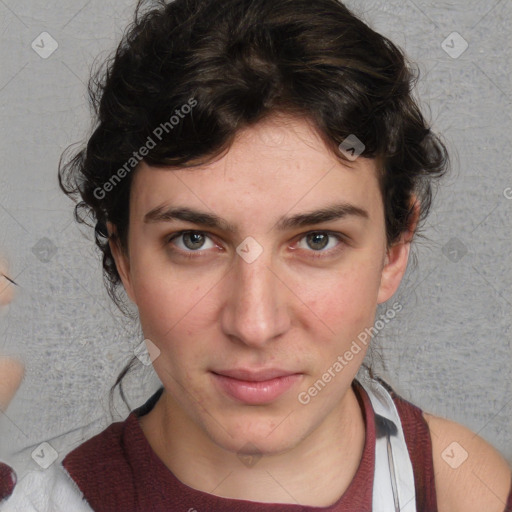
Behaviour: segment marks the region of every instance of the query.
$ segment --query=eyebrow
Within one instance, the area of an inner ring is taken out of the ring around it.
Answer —
[[[281,217],[276,224],[277,230],[283,231],[295,228],[308,226],[349,217],[355,217],[363,219],[368,219],[369,215],[367,211],[357,206],[347,203],[338,203],[317,210],[293,215],[288,217]],[[185,207],[170,207],[166,208],[162,205],[151,210],[145,214],[143,222],[146,223],[170,222],[174,220],[179,220],[211,228],[215,228],[224,231],[234,233],[238,231],[236,226],[228,222],[217,215]]]

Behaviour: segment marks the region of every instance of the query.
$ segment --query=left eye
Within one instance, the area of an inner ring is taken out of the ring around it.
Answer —
[[[169,243],[170,242],[181,239],[182,243],[180,244],[176,243],[177,247],[185,252],[192,252],[196,251],[200,249],[209,249],[215,247],[215,245],[210,239],[210,247],[204,247],[205,241],[210,238],[204,233],[197,231],[190,231],[178,233],[169,239]]]
[[[313,232],[305,235],[301,240],[306,242],[306,248],[313,249],[314,252],[327,252],[331,249],[335,248],[341,240],[340,237],[326,232]],[[337,243],[335,244],[331,243],[334,239]],[[304,248],[303,246],[298,248]]]

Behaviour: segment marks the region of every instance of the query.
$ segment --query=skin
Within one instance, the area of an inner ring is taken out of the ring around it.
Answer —
[[[0,307],[6,306],[13,300],[15,291],[13,284],[6,279],[4,275],[8,275],[8,267],[6,261],[0,258]]]
[[[22,380],[24,373],[24,367],[22,363],[16,359],[0,356],[0,411],[4,412],[7,408],[18,388]],[[9,274],[7,265],[4,260],[0,259],[0,311],[3,306],[8,306],[13,299],[15,294],[14,289],[14,285],[3,276]]]
[[[492,512],[503,512],[511,489],[512,474],[510,466],[496,449],[479,436],[465,427],[452,421],[429,414],[423,413],[430,430],[438,505],[438,512],[477,512],[481,511]],[[455,442],[459,445],[453,451],[449,450],[447,454],[459,457],[462,449],[468,454],[467,459],[459,466],[455,468],[451,467],[443,456],[449,446]]]
[[[153,410],[139,421],[151,446],[167,467],[186,485],[220,496],[254,501],[326,506],[336,502],[349,485],[357,469],[363,449],[365,429],[360,407],[350,385],[366,354],[365,346],[308,405],[302,405],[296,397],[315,383],[363,331],[373,325],[377,305],[393,297],[405,272],[415,223],[393,246],[387,248],[382,198],[377,181],[377,161],[360,157],[348,166],[332,154],[307,120],[276,116],[240,132],[227,153],[209,164],[191,169],[151,168],[142,162],[134,175],[130,201],[130,221],[127,252],[111,240],[111,247],[126,293],[138,307],[143,333],[161,352],[152,364],[166,390]],[[301,373],[300,381],[271,404],[247,405],[229,398],[216,384],[211,371],[242,367],[254,369],[274,367]],[[235,232],[182,221],[144,223],[144,215],[161,205],[192,208],[217,215],[237,228]],[[366,211],[367,219],[353,215],[317,224],[277,231],[276,224],[283,217],[317,210],[343,201]],[[253,237],[264,250],[252,263],[247,263],[235,250],[248,237]],[[195,252],[189,238],[179,237],[169,241],[172,234],[193,229],[205,235],[203,247],[196,243],[201,256],[187,259],[183,254]],[[305,235],[321,232],[337,233],[342,239],[330,238],[326,248],[319,247]],[[262,457],[251,468],[242,463],[239,455]]]
[[[21,382],[24,375],[24,367],[22,363],[16,359],[0,356],[0,374],[2,377],[0,380],[0,411],[5,412],[9,404],[16,392]]]

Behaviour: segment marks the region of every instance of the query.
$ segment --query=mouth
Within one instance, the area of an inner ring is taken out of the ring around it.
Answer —
[[[295,385],[302,380],[303,374],[279,369],[274,369],[271,368],[259,370],[237,369],[210,371],[215,383],[222,393],[239,402],[250,405],[263,405],[274,401],[280,397]]]

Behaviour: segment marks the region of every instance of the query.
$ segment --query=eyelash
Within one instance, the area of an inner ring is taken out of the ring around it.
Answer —
[[[307,236],[315,234],[323,234],[335,239],[340,243],[337,247],[326,250],[322,250],[316,251],[312,250],[306,251],[312,253],[310,257],[313,259],[325,258],[336,254],[341,251],[346,243],[345,237],[340,234],[328,231],[310,231],[300,236],[299,242],[307,237]],[[175,233],[166,238],[166,245],[170,245],[176,239],[186,234],[201,234],[206,236],[211,239],[211,237],[207,232],[195,230],[184,230]],[[180,249],[173,248],[172,251],[186,258],[192,258],[203,257],[204,252],[208,251],[208,249],[204,250],[200,250],[192,251],[194,250],[184,251]]]

